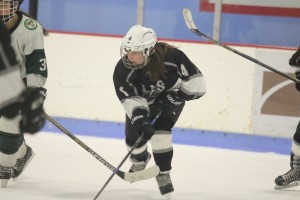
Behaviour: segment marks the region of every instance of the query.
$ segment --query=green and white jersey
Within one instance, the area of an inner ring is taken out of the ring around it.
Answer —
[[[10,44],[11,42],[8,31],[2,23],[0,23],[0,94],[1,92],[0,99],[0,109],[10,104],[18,99],[20,94],[25,90],[25,86],[20,76],[20,70],[16,60],[15,61],[15,56],[14,51],[11,46]]]
[[[19,17],[18,23],[10,30],[11,34],[11,44],[15,51],[17,60],[20,64],[21,68],[21,77],[26,80],[27,87],[43,87],[45,84],[48,72],[47,68],[47,64],[46,57],[44,49],[44,39],[43,28],[37,21],[19,13],[17,13]]]

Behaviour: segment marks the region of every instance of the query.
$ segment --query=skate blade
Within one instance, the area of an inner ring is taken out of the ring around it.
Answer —
[[[35,154],[34,151],[31,156],[27,161],[21,173],[21,174],[18,174],[20,175],[14,178],[13,177],[13,181],[16,181],[18,179],[27,167],[33,158],[34,158]]]
[[[6,188],[7,184],[8,184],[8,180],[1,180],[1,188]]]
[[[171,194],[172,192],[162,195],[167,199],[165,200],[171,200]]]
[[[300,186],[300,181],[296,181],[294,182],[284,186],[280,186],[276,185],[274,187],[275,190],[280,190],[284,189],[291,188],[298,186]]]

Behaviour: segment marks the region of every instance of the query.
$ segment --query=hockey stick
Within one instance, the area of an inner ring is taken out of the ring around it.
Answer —
[[[131,154],[133,151],[143,139],[144,137],[144,133],[142,133],[140,137],[139,137],[135,143],[131,148],[130,150],[123,159],[119,165],[118,168],[119,169],[123,164],[126,160]],[[113,172],[113,173],[105,183],[102,187],[101,189],[94,198],[93,200],[96,200],[103,191],[108,184],[115,174],[115,172]],[[157,118],[161,115],[162,112],[159,112],[152,121],[151,124],[153,124]]]
[[[199,31],[197,27],[195,26],[190,9],[184,8],[183,11],[183,16],[185,20],[186,24],[191,31],[197,35],[210,41],[226,49],[243,57],[255,63],[272,71],[280,75],[297,83],[300,83],[300,81],[297,79],[291,76],[273,68],[251,57],[234,49],[219,42],[211,38]]]
[[[131,182],[149,179],[154,177],[158,175],[159,171],[159,166],[155,165],[144,170],[136,172],[124,172],[115,167],[108,162],[102,157],[84,143],[57,122],[48,115],[49,114],[44,113],[45,118],[48,120],[59,129],[73,140],[103,164],[112,171],[116,174],[122,179],[126,181]]]
[[[131,149],[126,155],[118,166],[117,169],[119,169],[123,164],[126,160],[131,154],[133,151],[142,140],[144,136],[144,134],[142,134],[135,143],[132,147]],[[108,184],[116,173],[115,171],[114,171],[105,183],[97,194],[94,198],[94,200],[96,200],[103,191]],[[155,175],[158,175],[159,171],[158,169],[158,173]]]

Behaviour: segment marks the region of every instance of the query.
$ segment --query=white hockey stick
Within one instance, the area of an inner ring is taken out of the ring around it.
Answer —
[[[44,113],[45,118],[51,122],[54,125],[68,136],[74,141],[87,151],[89,153],[93,156],[108,168],[116,174],[122,179],[128,182],[131,182],[144,180],[152,178],[158,175],[159,173],[159,166],[155,165],[144,170],[136,172],[124,172],[115,167],[108,162],[102,157],[84,143],[57,122],[48,115],[49,114]]]
[[[300,81],[297,79],[291,76],[273,68],[251,57],[234,49],[219,42],[211,38],[199,31],[195,24],[193,20],[192,15],[190,10],[186,8],[184,8],[183,11],[183,16],[185,20],[186,24],[191,31],[197,35],[218,45],[226,49],[243,57],[255,63],[272,71],[280,75],[297,83],[300,83]]]
[[[142,140],[144,136],[144,134],[142,134],[135,143],[133,147],[131,149],[126,155],[118,166],[117,169],[119,169],[123,164],[126,160],[131,154],[133,151]],[[96,200],[99,196],[104,190],[108,184],[112,179],[115,174],[116,174],[115,171],[114,171],[105,183],[100,190],[96,195],[93,200]]]

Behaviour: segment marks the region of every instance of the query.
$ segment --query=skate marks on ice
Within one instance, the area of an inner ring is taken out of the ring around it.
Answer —
[[[201,199],[210,200],[263,200],[267,199],[278,200],[293,200],[300,197],[300,187],[283,190],[274,190],[274,179],[289,168],[289,156],[270,153],[258,153],[201,147],[174,145],[173,169],[171,175],[175,191],[172,195],[172,200],[197,200]],[[26,140],[36,154],[34,158],[17,181],[10,180],[6,188],[0,188],[0,200],[7,200],[76,200],[91,200],[111,174],[104,166],[64,135],[52,133],[40,133],[34,136],[26,135]],[[115,176],[98,199],[109,200],[164,200],[165,198],[160,195],[155,178],[130,184]],[[97,152],[106,157],[108,161],[115,165],[119,163],[126,153],[126,148],[123,140],[77,136]],[[130,168],[130,162],[126,161],[121,169],[125,171]],[[152,158],[148,166],[154,164]]]

